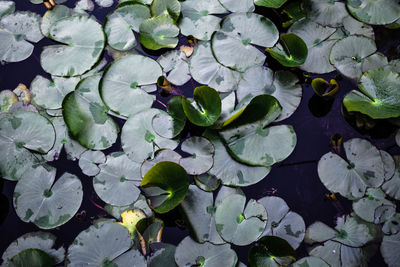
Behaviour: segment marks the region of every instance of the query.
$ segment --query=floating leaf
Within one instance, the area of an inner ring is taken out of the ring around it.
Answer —
[[[303,40],[294,33],[286,33],[280,35],[281,42],[276,45],[275,47],[271,48],[267,48],[266,51],[270,53],[272,57],[276,59],[280,64],[286,67],[296,67],[302,65],[306,60],[308,54],[308,50],[307,46]]]
[[[52,8],[46,11],[46,12],[43,16],[42,21],[40,25],[43,35],[48,36],[50,35],[50,30],[51,26],[61,19],[69,17],[73,15],[74,11],[66,6],[64,5],[57,5]],[[82,15],[86,14],[87,13],[83,13]]]
[[[221,180],[212,175],[208,174],[203,174],[194,177],[194,181],[198,187],[204,191],[210,192],[211,191],[215,191],[220,186],[221,182]]]
[[[42,232],[38,231],[25,234],[21,236],[10,244],[4,252],[2,256],[3,265],[7,265],[8,262],[15,256],[19,254],[19,253],[28,249],[37,249],[49,254],[56,264],[59,264],[64,261],[65,251],[63,247],[57,248],[59,249],[54,248],[56,238],[57,237],[50,233]]]
[[[11,107],[14,103],[18,102],[18,99],[16,95],[12,91],[8,90],[2,90],[0,93],[0,113],[5,113],[9,111]]]
[[[100,171],[98,175],[93,180],[93,187],[99,197],[105,202],[112,205],[119,206],[129,205],[137,200],[141,191],[137,188],[141,182],[140,169],[140,164],[131,161],[124,153],[116,152],[108,156],[105,163],[99,165]]]
[[[0,18],[5,15],[13,13],[15,10],[15,2],[13,1],[9,1],[5,0],[0,2]]]
[[[193,124],[204,127],[212,125],[219,117],[221,113],[221,101],[218,93],[213,88],[206,86],[199,86],[201,87],[196,87],[193,93],[194,100],[189,100],[185,98],[182,98],[182,106],[185,113],[187,117]]]
[[[97,175],[100,171],[100,169],[97,164],[105,163],[106,159],[106,158],[103,152],[99,151],[97,151],[87,150],[80,155],[79,162],[79,166],[84,174],[88,176],[93,176]]]
[[[395,139],[396,143],[400,148],[400,129],[399,129],[396,134]]]
[[[245,0],[241,1],[229,0],[218,0],[222,5],[224,7],[228,10],[232,12],[253,12],[255,8],[254,5],[253,0]]]
[[[186,120],[186,116],[183,109],[182,104],[182,96],[173,96],[168,103],[168,114],[162,113],[155,115],[152,120],[152,125],[155,132],[159,135],[166,138],[173,138],[181,133],[185,126]]]
[[[129,210],[140,210],[144,212],[147,218],[148,217],[153,217],[154,215],[153,211],[152,211],[147,202],[146,198],[142,195],[140,194],[137,200],[133,203],[129,205],[123,206],[115,206],[107,204],[106,204],[104,208],[107,213],[108,213],[116,219],[120,221],[122,220],[121,214],[126,211]]]
[[[187,173],[181,166],[175,163],[167,161],[157,163],[145,174],[141,183],[142,190],[149,199],[151,207],[158,213],[165,213],[176,207],[185,197],[188,190],[189,182]]]
[[[179,1],[177,0],[153,0],[150,7],[151,12],[152,16],[153,16],[163,15],[171,17],[175,22],[179,18],[181,10],[181,5]]]
[[[292,264],[293,267],[301,267],[305,266],[320,267],[330,267],[330,265],[325,262],[325,261],[318,257],[309,256],[301,259],[300,259]]]
[[[122,148],[130,159],[138,163],[142,163],[146,159],[153,156],[156,151],[160,149],[175,149],[178,145],[178,140],[168,139],[160,136],[152,129],[152,118],[158,114],[167,114],[161,110],[155,109],[147,109],[130,117],[123,127],[121,136]]]
[[[344,19],[348,14],[345,4],[339,1],[333,0],[310,0],[306,1],[306,5],[305,9],[307,10],[307,14],[308,18],[314,21],[323,26],[337,27],[342,25]]]
[[[28,249],[21,252],[16,255],[8,262],[8,266],[23,267],[35,266],[40,267],[54,266],[55,263],[53,258],[45,252],[41,250],[37,249]]]
[[[159,162],[164,161],[170,161],[179,164],[179,162],[182,157],[180,154],[172,150],[167,149],[164,149],[156,151],[153,159],[148,159],[143,162],[141,166],[141,173],[142,177],[155,165]]]
[[[329,83],[322,78],[316,78],[312,80],[312,84],[311,84],[314,91],[318,96],[325,97],[331,97],[335,95],[339,90],[339,86],[336,80],[335,79],[331,79]]]
[[[184,141],[181,145],[181,150],[189,154],[191,156],[185,157],[180,159],[179,164],[186,170],[188,174],[193,175],[198,175],[207,172],[213,165],[214,146],[204,137],[192,136]]]
[[[247,245],[255,241],[261,235],[265,228],[267,221],[267,213],[263,205],[252,199],[248,201],[246,206],[246,197],[238,194],[234,194],[225,198],[217,207],[215,215],[215,219],[217,230],[218,232],[225,241],[241,246]]]
[[[157,243],[161,242],[162,235],[164,227],[164,225],[163,221],[157,218],[153,217],[149,218],[145,218],[139,221],[138,222],[136,226],[137,233],[139,238],[143,254],[147,254],[149,250],[150,245],[153,243]]]
[[[130,234],[132,239],[133,239],[135,231],[136,231],[136,227],[139,221],[145,218],[146,218],[146,214],[143,211],[139,210],[127,210],[120,214],[122,220],[123,221],[118,223],[123,226],[128,230]]]
[[[172,266],[170,267],[176,266],[174,256],[176,249],[177,248],[173,245],[165,243],[151,243],[150,246],[152,252],[153,252],[149,259],[148,260],[148,267],[157,267]]]
[[[162,67],[168,81],[173,84],[179,86],[183,85],[191,79],[189,68],[188,59],[185,53],[181,51],[177,50],[173,50],[166,53],[160,56],[157,61]]]
[[[361,92],[353,90],[345,96],[343,103],[348,111],[357,111],[367,115],[374,119],[380,119],[400,116],[400,92],[396,89],[400,87],[400,74],[384,69],[374,69],[367,72],[362,75],[358,86]]]
[[[369,188],[368,187],[365,197],[360,199],[353,202],[353,209],[355,213],[362,219],[368,222],[375,222],[375,217],[377,209],[383,206],[390,206],[395,208],[395,204],[385,198],[386,196],[384,192],[381,189]]]
[[[112,0],[95,0],[96,4],[102,7],[110,7],[112,6],[114,1]]]
[[[262,6],[270,8],[274,8],[276,9],[281,7],[287,0],[255,0],[254,3],[254,4],[258,6]]]
[[[284,239],[295,249],[297,249],[304,238],[305,232],[305,224],[303,218],[298,214],[289,210],[289,208],[284,200],[281,198],[273,196],[270,196],[261,198],[256,202],[262,204],[267,211],[268,215],[268,222],[265,230],[261,236],[276,236],[280,237]]]
[[[76,2],[75,6],[74,11],[79,12],[85,13],[83,12],[88,11],[90,12],[94,10],[94,3],[90,0],[80,0]]]
[[[347,8],[352,15],[359,20],[366,23],[370,24],[381,25],[393,23],[395,21],[400,18],[400,5],[396,1],[388,0],[383,0],[378,2],[371,0],[347,0],[346,2]]]
[[[399,156],[395,156],[393,157],[395,162],[396,170],[392,178],[389,180],[383,183],[382,188],[385,192],[385,193],[391,197],[397,199],[395,200],[400,200],[400,158]]]
[[[46,161],[54,161],[59,159],[61,152],[61,151],[65,144],[73,142],[72,141],[68,134],[68,129],[66,125],[65,124],[63,117],[48,117],[48,118],[51,122],[55,130],[56,136],[54,145],[51,150],[48,151],[46,155],[43,156]]]
[[[384,259],[385,263],[390,267],[394,267],[397,266],[400,260],[400,232],[396,234],[388,236],[384,236],[381,245],[380,250]]]
[[[220,245],[215,245],[209,242],[202,243],[198,243],[194,241],[188,236],[183,239],[179,244],[176,249],[175,256],[175,260],[178,266],[188,266],[199,265],[204,267],[231,266],[236,266],[237,260],[237,256],[234,250],[232,250],[228,244]]]
[[[63,116],[66,124],[73,138],[77,140],[83,146],[90,149],[101,150],[111,147],[116,140],[119,132],[119,128],[112,118],[107,115],[108,108],[104,106],[99,94],[98,88],[101,77],[100,75],[96,75],[84,79],[78,84],[76,90],[68,94],[63,101]]]
[[[154,100],[154,97],[148,94],[145,89],[147,86],[156,84],[158,77],[162,75],[162,70],[159,64],[152,59],[139,55],[128,55],[112,63],[105,71],[100,86],[100,94],[105,104],[112,110],[122,116],[128,117],[139,112],[150,108]]]
[[[17,214],[24,222],[32,222],[40,228],[45,229],[51,229],[62,225],[71,219],[78,210],[81,204],[83,196],[82,185],[79,179],[74,175],[65,172],[54,184],[56,174],[56,170],[48,166],[37,166],[24,174],[18,182],[15,188],[13,199],[14,206]]]
[[[140,26],[139,31],[139,38],[141,43],[145,48],[153,50],[157,50],[163,48],[174,48],[178,45],[178,40],[179,28],[175,24],[173,19],[168,16],[160,15],[161,16],[152,17],[143,21]]]
[[[49,46],[45,47],[41,55],[41,64],[44,70],[52,75],[61,76],[75,76],[80,75],[91,69],[99,59],[102,53],[105,43],[105,36],[100,24],[94,20],[83,15],[76,15],[78,16],[67,17],[56,21],[49,29],[49,38],[63,44]],[[77,27],[81,30],[76,31]]]

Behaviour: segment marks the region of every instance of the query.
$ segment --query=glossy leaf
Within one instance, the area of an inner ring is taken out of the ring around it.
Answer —
[[[267,48],[266,51],[270,53],[272,57],[276,59],[280,64],[286,67],[296,67],[302,65],[306,60],[308,54],[308,50],[307,46],[303,40],[294,33],[281,34],[280,39],[281,41],[275,47],[271,48]]]

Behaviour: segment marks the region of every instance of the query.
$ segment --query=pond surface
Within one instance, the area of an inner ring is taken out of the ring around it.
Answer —
[[[334,226],[337,215],[347,214],[351,213],[351,202],[340,197],[338,202],[328,200],[324,195],[329,192],[320,181],[317,172],[317,164],[322,155],[332,150],[330,136],[337,133],[342,135],[344,141],[357,137],[365,138],[381,149],[385,150],[393,155],[400,154],[400,148],[396,146],[394,136],[396,128],[383,124],[372,132],[362,134],[345,120],[342,109],[342,101],[345,94],[351,90],[357,87],[355,83],[343,77],[339,80],[340,90],[334,99],[333,103],[322,103],[314,96],[314,92],[310,85],[304,82],[302,71],[294,71],[303,82],[303,95],[300,106],[292,116],[283,122],[292,125],[297,135],[298,142],[294,151],[286,160],[274,166],[266,178],[255,185],[243,188],[247,198],[259,199],[264,196],[273,195],[283,198],[291,209],[302,216],[307,226],[318,220],[323,222],[330,226]],[[83,218],[74,218],[64,225],[49,231],[57,235],[57,243],[68,247],[79,233],[90,226],[93,220],[102,217],[108,217],[107,213],[98,207],[105,205],[97,196],[93,189],[92,178],[82,174],[77,162],[67,160],[64,151],[58,160],[50,165],[57,167],[57,178],[65,171],[76,175],[82,180],[84,195],[83,201],[79,212],[86,211],[87,215]],[[17,216],[12,204],[12,196],[16,182],[0,180],[0,211],[0,255],[11,242],[23,234],[39,230],[35,225],[22,222]],[[21,82],[29,87],[35,76],[39,74],[45,77],[50,77],[42,69],[39,62],[42,47],[54,43],[50,40],[45,38],[36,45],[32,56],[22,62],[8,64],[0,66],[0,89],[13,89]],[[384,53],[391,59],[399,58],[400,31],[376,27],[375,31],[378,50]],[[178,211],[160,217],[165,221],[166,225],[163,235],[163,242],[177,244],[188,234],[188,229],[181,225],[182,219]],[[29,10],[42,15],[45,11],[44,6],[31,4],[26,1],[16,1],[16,10]],[[247,263],[247,254],[250,246],[240,247],[234,246],[241,262]],[[103,23],[105,17],[114,7],[109,8],[96,8],[95,15],[99,21]],[[196,83],[192,81],[181,88],[186,96],[191,96]],[[384,266],[382,257],[378,254],[371,260],[369,266]],[[307,255],[306,246],[303,242],[297,252],[299,258]],[[273,20],[277,18],[275,13],[260,8],[259,12],[264,14]],[[121,151],[121,144],[119,139],[112,147],[104,152]],[[322,77],[326,79],[338,77],[337,71],[326,75],[311,75],[311,77]],[[266,64],[273,69],[283,69],[269,57]],[[329,110],[325,116],[314,116],[320,113],[325,109]],[[159,100],[167,104],[167,98],[158,96]],[[163,109],[161,105],[156,102],[155,107]],[[116,119],[121,127],[124,121]],[[184,37],[179,42],[184,43]],[[68,0],[67,5],[72,6]]]

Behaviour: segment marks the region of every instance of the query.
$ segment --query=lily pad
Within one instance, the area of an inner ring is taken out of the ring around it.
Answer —
[[[384,177],[384,168],[381,155],[378,149],[369,142],[365,140],[357,138],[344,142],[344,147],[347,158],[347,161],[338,155],[330,152],[322,156],[318,164],[318,174],[322,183],[323,183],[328,190],[339,193],[343,196],[350,199],[360,198],[364,196],[367,187],[378,187],[383,183]]]
[[[183,109],[182,102],[182,96],[174,96],[169,100],[168,105],[168,114],[162,113],[155,115],[152,120],[152,125],[155,132],[159,135],[166,138],[173,138],[180,134],[184,128],[186,123],[186,116]]]
[[[0,18],[5,15],[13,13],[15,10],[15,2],[13,1],[9,1],[5,0],[0,2]]]
[[[285,33],[280,36],[280,42],[275,47],[271,48],[267,48],[266,51],[270,53],[272,57],[276,59],[280,64],[286,67],[296,67],[302,65],[306,60],[308,53],[308,49],[306,43],[299,37],[293,33]]]
[[[220,235],[225,241],[241,246],[247,245],[253,242],[263,233],[267,223],[267,213],[263,205],[252,199],[246,204],[246,197],[238,194],[234,194],[225,198],[217,207],[215,215],[215,219],[217,230]]]
[[[181,11],[181,5],[179,1],[177,0],[153,0],[150,7],[151,12],[152,16],[153,16],[163,15],[171,17],[175,22],[179,18]]]
[[[380,250],[386,264],[390,267],[394,267],[399,264],[400,258],[400,232],[394,235],[384,236],[381,245]]]
[[[397,89],[400,87],[400,74],[384,69],[373,69],[363,74],[361,78],[358,86],[361,92],[353,90],[345,96],[343,103],[348,111],[357,111],[367,115],[374,119],[394,118],[400,116],[400,94]]]
[[[93,19],[83,15],[78,15],[76,16],[68,17],[58,20],[50,27],[48,37],[53,40],[63,44],[49,46],[45,47],[41,55],[41,64],[44,70],[52,75],[61,76],[75,76],[80,75],[91,69],[98,61],[102,53],[105,43],[105,35],[100,24]],[[77,27],[81,30],[76,31]]]
[[[119,132],[119,128],[112,118],[107,115],[108,108],[104,106],[99,94],[98,88],[101,77],[100,75],[96,75],[84,79],[78,84],[76,90],[68,94],[63,101],[63,116],[66,124],[73,138],[77,140],[80,144],[89,149],[100,150],[111,147],[116,140]]]
[[[141,173],[142,177],[155,165],[159,162],[164,161],[170,161],[179,164],[179,162],[182,157],[180,154],[172,150],[167,149],[164,149],[156,151],[153,159],[148,159],[143,162],[141,166]]]
[[[108,213],[116,219],[120,221],[122,220],[121,214],[129,210],[140,210],[144,212],[147,218],[148,217],[153,217],[154,215],[153,211],[152,211],[147,202],[146,198],[141,194],[140,194],[137,200],[133,203],[129,205],[123,206],[115,206],[107,204],[106,204],[104,208],[107,213]]]
[[[306,1],[306,5],[305,9],[307,10],[307,14],[308,18],[316,22],[321,25],[325,26],[336,27],[341,26],[344,18],[348,15],[345,4],[339,1],[333,0],[310,0]]]
[[[0,113],[5,113],[9,111],[11,107],[14,103],[18,102],[18,99],[16,95],[10,90],[2,90],[0,93]]]
[[[57,22],[57,21],[71,16],[74,14],[74,10],[71,9],[64,5],[57,5],[52,8],[46,11],[42,18],[41,24],[40,25],[41,31],[45,36],[49,36],[50,34],[50,30],[51,26]],[[44,1],[40,0],[38,0],[42,3]],[[87,13],[83,13],[82,15],[86,14]]]
[[[54,266],[55,263],[53,258],[45,252],[41,250],[37,249],[28,249],[21,252],[16,255],[8,262],[8,266],[23,267],[35,266],[39,267]]]
[[[194,124],[200,126],[209,126],[213,124],[219,117],[221,113],[221,101],[218,93],[213,88],[206,86],[199,86],[201,87],[196,87],[193,93],[193,100],[189,100],[185,98],[182,98],[182,106],[185,113],[188,119]]]
[[[47,161],[54,161],[59,159],[61,152],[62,149],[66,143],[68,143],[72,142],[68,134],[68,129],[66,125],[65,124],[63,117],[48,117],[48,118],[51,122],[54,128],[56,135],[55,141],[54,145],[51,150],[48,151],[46,155],[43,155],[43,158]]]
[[[164,243],[152,243],[151,245],[150,243],[150,248],[153,253],[152,254],[148,260],[147,265],[149,267],[163,267],[167,265],[172,267],[176,266],[175,260],[174,257],[176,249],[176,246],[170,244]]]
[[[138,163],[142,163],[146,159],[153,156],[156,151],[160,149],[175,149],[178,145],[178,141],[173,139],[168,139],[160,136],[152,129],[152,118],[158,114],[167,114],[161,110],[155,109],[147,109],[130,117],[123,127],[121,137],[122,147],[124,151],[130,159]]]
[[[100,171],[100,169],[97,164],[105,163],[106,159],[106,158],[103,152],[99,151],[96,151],[88,150],[81,154],[81,155],[79,159],[79,166],[84,174],[88,176],[93,176],[97,175]]]
[[[175,260],[178,266],[188,266],[199,265],[205,267],[235,266],[238,260],[235,251],[230,248],[230,245],[226,244],[222,245],[215,245],[209,242],[202,243],[198,243],[193,240],[188,236],[183,239],[179,244],[176,249],[175,256]]]
[[[146,215],[142,210],[138,209],[137,210],[133,209],[131,210],[127,210],[120,214],[122,222],[118,223],[128,229],[132,239],[134,239],[135,238],[136,228],[139,221],[147,217],[146,216]]]
[[[346,2],[347,8],[352,15],[359,20],[365,23],[378,25],[382,25],[389,24],[394,22],[400,18],[400,5],[395,1],[389,0],[385,0],[378,2],[371,0],[347,0]]]
[[[105,202],[112,205],[119,206],[129,205],[138,199],[140,192],[138,188],[141,182],[140,169],[140,164],[131,161],[124,153],[116,152],[108,156],[105,163],[99,165],[100,171],[98,175],[93,180],[93,187],[99,197]]]
[[[157,50],[163,48],[174,48],[178,45],[178,40],[179,28],[175,24],[174,20],[168,16],[163,15],[159,15],[145,20],[140,24],[139,33],[139,39],[141,43],[145,48],[153,50]]]
[[[132,30],[139,32],[139,27],[142,21],[150,17],[150,11],[148,7],[142,4],[135,2],[128,2],[128,3],[119,5],[113,12],[108,15],[104,28],[105,32],[107,36],[107,41],[110,46],[115,49],[121,51],[127,51],[133,48],[136,44],[136,39],[134,34]]]
[[[179,86],[183,85],[191,79],[189,68],[188,59],[183,51],[175,50],[166,53],[160,56],[157,61],[163,67],[163,71],[166,75],[166,79],[171,83]]]
[[[395,139],[396,143],[400,148],[400,129],[399,129],[396,134]]]
[[[253,0],[245,0],[241,1],[229,0],[218,0],[221,4],[224,7],[228,10],[232,12],[253,12],[255,8],[254,5]]]
[[[289,210],[289,208],[284,200],[281,198],[273,196],[269,196],[258,199],[258,203],[262,204],[267,211],[268,215],[268,222],[265,230],[261,236],[276,236],[280,237],[284,239],[295,249],[299,247],[304,238],[305,232],[305,224],[303,218],[298,214]]]
[[[50,233],[42,232],[38,231],[25,234],[21,236],[10,244],[4,252],[2,256],[3,265],[5,265],[16,255],[25,250],[30,249],[37,249],[43,251],[52,257],[55,263],[58,264],[64,261],[65,251],[63,247],[56,249],[55,244],[56,236]]]
[[[62,225],[71,219],[78,210],[81,204],[83,196],[82,185],[79,179],[74,175],[65,172],[54,184],[56,174],[56,170],[48,166],[37,166],[24,174],[18,182],[15,188],[13,199],[13,203],[17,214],[24,222],[32,222],[41,229],[51,229]]]
[[[146,218],[139,220],[136,226],[137,234],[139,238],[141,247],[143,254],[147,254],[149,250],[151,244],[161,242],[162,235],[164,228],[164,223],[162,220],[155,217],[150,217],[152,218]]]
[[[162,70],[160,65],[155,60],[139,55],[128,55],[112,63],[105,71],[100,86],[100,93],[104,102],[111,110],[124,117],[128,117],[139,112],[150,108],[154,100],[154,96],[149,95],[144,89],[145,86],[156,84],[158,77],[162,75]]]
[[[214,146],[204,137],[192,136],[184,141],[181,145],[181,150],[189,154],[189,157],[184,157],[180,159],[179,164],[186,170],[188,174],[193,175],[198,175],[207,172],[213,165]]]
[[[400,156],[395,156],[393,157],[395,162],[396,170],[394,174],[391,179],[383,183],[382,188],[385,192],[385,193],[391,197],[397,199],[395,200],[400,200]]]
[[[197,186],[204,191],[210,192],[213,191],[217,190],[221,183],[221,180],[212,175],[208,174],[201,174],[203,175],[194,176],[194,181]]]
[[[145,194],[149,198],[150,206],[158,213],[165,213],[176,207],[185,197],[187,193],[189,184],[188,176],[185,170],[179,165],[173,162],[166,161],[158,163],[154,166],[145,174],[141,183],[141,187]]]
[[[255,0],[254,3],[254,4],[258,6],[262,6],[270,8],[274,8],[276,9],[281,7],[287,0]]]
[[[365,58],[371,55],[376,52],[377,48],[375,42],[371,39],[361,36],[357,36],[353,35],[355,36],[350,36],[336,42],[332,47],[330,54],[330,61],[337,69],[341,73],[345,76],[349,78],[357,80],[361,77],[362,73],[362,65]]]
[[[312,84],[311,84],[314,91],[318,96],[323,97],[331,97],[335,95],[339,90],[339,86],[337,81],[335,79],[331,79],[329,83],[322,78],[316,78],[312,80]]]

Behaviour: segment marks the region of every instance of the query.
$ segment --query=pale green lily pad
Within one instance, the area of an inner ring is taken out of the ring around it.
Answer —
[[[357,80],[361,77],[362,73],[362,65],[365,58],[375,53],[377,49],[374,41],[366,37],[353,35],[355,36],[350,36],[336,42],[332,47],[330,54],[330,61],[337,69],[341,73],[345,76],[349,78]]]
[[[330,64],[329,57],[332,46],[336,43],[336,40],[330,40],[329,37],[335,33],[336,29],[329,27],[320,25],[308,19],[303,19],[296,22],[289,28],[289,32],[292,32],[298,35],[306,43],[308,50],[308,55],[306,60],[304,64],[299,67],[301,69],[308,72],[317,73],[328,73],[333,71],[336,69]]]
[[[387,57],[381,53],[378,52],[371,55],[366,58],[365,59],[362,65],[362,72],[364,73],[370,70],[376,69],[379,68],[385,68],[389,63]]]
[[[348,111],[357,111],[367,115],[374,119],[394,118],[400,116],[400,93],[398,89],[400,86],[400,74],[384,69],[374,69],[367,72],[362,75],[358,86],[361,91],[356,91],[354,90],[345,96],[343,103]]]
[[[32,101],[37,105],[43,108],[48,109],[60,109],[62,106],[62,102],[67,94],[74,90],[81,78],[76,77],[66,78],[54,76],[52,77],[53,81],[48,80],[42,76],[38,75],[33,80],[30,87],[32,95]]]
[[[188,59],[183,51],[176,50],[172,50],[160,56],[157,61],[161,66],[165,75],[167,80],[174,85],[180,86],[183,85],[191,79],[189,68]]]
[[[87,148],[95,150],[101,150],[111,147],[116,140],[119,132],[119,128],[112,118],[107,115],[108,108],[104,106],[99,94],[98,88],[101,77],[100,75],[95,75],[84,79],[78,84],[76,90],[70,93],[64,98],[63,105],[63,116],[66,124],[73,138],[77,140],[82,145]]]
[[[305,4],[307,5],[305,9],[307,10],[307,14],[308,18],[314,21],[323,26],[337,27],[342,25],[343,20],[348,14],[345,4],[339,1],[331,0],[310,0]]]
[[[338,193],[347,198],[351,199],[360,198],[364,196],[367,187],[378,187],[384,182],[384,167],[381,155],[378,149],[366,140],[355,138],[345,142],[344,147],[347,157],[347,161],[338,155],[330,152],[322,156],[318,164],[318,174],[322,183],[324,184],[327,189],[333,192]]]
[[[202,84],[206,84],[211,87],[215,89],[219,92],[229,92],[235,90],[239,81],[240,77],[240,73],[224,66],[216,61],[212,53],[211,46],[210,42],[199,42],[196,46],[192,55],[189,62],[189,69],[193,79]]]
[[[82,12],[83,13],[87,11],[90,12],[94,10],[94,3],[90,0],[80,0],[76,2],[75,6],[74,11],[78,12]]]
[[[5,113],[9,111],[11,107],[14,103],[18,102],[18,99],[14,92],[13,92],[10,90],[2,90],[0,93],[0,113]]]
[[[194,181],[197,186],[204,191],[210,192],[213,191],[217,190],[221,183],[221,180],[212,175],[208,174],[197,175],[199,176],[194,176]]]
[[[134,34],[132,30],[139,32],[139,27],[142,21],[150,17],[150,11],[148,7],[144,5],[134,2],[130,3],[124,4],[117,7],[113,12],[108,15],[104,28],[105,32],[107,36],[107,41],[110,46],[115,49],[121,51],[127,51],[133,48],[136,44],[136,39]]]
[[[304,238],[305,232],[305,224],[303,218],[298,214],[296,212],[290,211],[285,201],[281,198],[273,196],[269,196],[259,199],[257,202],[263,205],[266,210],[268,214],[268,222],[264,231],[261,236],[277,236],[284,239],[295,249],[299,247]]]
[[[13,199],[13,203],[17,214],[24,222],[32,222],[41,229],[51,229],[59,226],[70,220],[78,210],[81,204],[83,196],[82,185],[79,179],[74,175],[65,172],[54,184],[56,174],[56,170],[48,166],[37,166],[24,174],[18,182],[15,188]]]
[[[141,181],[140,168],[140,164],[133,162],[123,152],[116,152],[107,156],[106,162],[99,165],[100,171],[98,175],[93,178],[93,187],[99,197],[105,202],[111,205],[118,206],[130,205],[138,199],[140,192],[138,188]]]
[[[123,206],[115,206],[108,204],[106,204],[104,208],[107,213],[108,213],[116,219],[120,221],[122,220],[121,214],[126,211],[129,210],[139,210],[143,211],[147,218],[148,217],[153,217],[154,213],[148,204],[146,198],[141,194],[140,194],[137,200],[133,203],[129,205]]]
[[[61,19],[69,17],[73,15],[74,11],[66,6],[64,5],[57,5],[51,9],[46,11],[46,12],[43,16],[42,21],[40,26],[42,31],[43,35],[48,36],[50,35],[50,30],[51,26]],[[85,14],[87,13],[83,13],[83,15]]]
[[[383,150],[380,150],[380,152],[382,159],[384,167],[384,179],[385,181],[390,179],[392,178],[394,174],[396,169],[395,162],[392,156],[387,152]]]
[[[400,200],[400,156],[396,156],[392,157],[394,158],[396,169],[394,174],[391,179],[383,183],[382,188],[385,192],[385,193],[391,197],[397,199],[395,200]]]
[[[5,0],[0,2],[0,18],[5,15],[13,13],[15,10],[15,2],[13,1],[9,1]]]
[[[297,77],[293,73],[286,71],[278,71],[274,73],[272,70],[266,67],[255,67],[247,70],[243,75],[238,85],[237,94],[238,101],[243,104],[248,102],[255,96],[263,94],[268,94],[274,96],[279,102],[282,107],[282,111],[276,121],[284,120],[292,115],[300,104],[302,96],[302,88]]]
[[[374,0],[346,0],[347,8],[352,15],[359,20],[365,23],[369,24],[382,25],[389,24],[394,22],[400,18],[400,6],[397,1],[389,0],[383,0],[378,2]]]
[[[67,125],[66,127],[64,120],[61,115],[61,117],[50,117],[48,118],[51,122],[53,124],[56,135],[54,145],[51,150],[48,151],[46,155],[43,156],[46,161],[53,161],[58,160],[61,153],[61,151],[63,147],[67,142],[71,142],[71,139],[69,138]]]
[[[177,0],[153,0],[150,6],[151,13],[154,18],[154,16],[163,15],[168,16],[172,18],[175,22],[179,18],[181,11],[181,5],[179,1]]]
[[[152,127],[152,118],[156,115],[164,112],[157,109],[147,109],[130,117],[126,122],[122,130],[121,139],[123,149],[130,159],[138,163],[142,163],[146,159],[153,156],[156,151],[164,148],[174,150],[178,145],[178,141],[173,139],[167,139],[156,134]]]
[[[188,174],[193,175],[197,175],[202,174],[208,171],[213,165],[214,147],[210,141],[203,137],[193,136],[182,142],[181,146],[181,150],[189,154],[191,156],[180,158],[179,164],[186,170]]]
[[[336,32],[329,38],[332,39],[337,39],[339,40],[343,38],[351,35],[355,35],[364,36],[368,38],[373,39],[375,38],[374,30],[373,27],[367,24],[361,22],[355,19],[351,16],[349,15],[343,19],[343,23],[342,27],[338,28]]]
[[[143,21],[140,26],[139,31],[139,39],[141,43],[145,48],[153,50],[157,50],[163,48],[175,48],[178,43],[178,39],[179,29],[175,24],[174,20],[168,16],[160,15],[161,16],[152,17]]]
[[[180,205],[185,215],[190,228],[194,236],[195,240],[201,243],[208,242],[215,244],[222,244],[226,243],[220,236],[217,231],[215,221],[215,216],[216,207],[214,203],[213,193],[203,191],[194,185],[190,185],[188,192],[185,198]]]
[[[99,5],[101,7],[111,7],[113,5],[114,1],[112,0],[94,0],[98,6]]]
[[[154,100],[154,96],[149,95],[144,89],[145,86],[156,84],[157,80],[162,74],[161,66],[153,59],[139,55],[128,55],[112,63],[105,71],[100,86],[100,94],[105,104],[112,110],[122,116],[128,117],[139,112],[150,108]]]
[[[214,163],[212,168],[207,172],[210,174],[221,180],[222,184],[230,186],[238,186],[242,187],[251,185],[256,183],[262,180],[270,171],[271,167],[257,167],[251,166],[238,162],[232,158],[226,149],[220,138],[217,133],[210,130],[206,130],[203,135],[205,137],[213,144],[215,152],[214,157]]]
[[[206,242],[202,244],[194,241],[188,236],[183,239],[179,244],[176,249],[175,256],[175,262],[180,266],[187,266],[200,265],[204,267],[236,266],[238,259],[235,251],[231,249],[229,244],[219,245],[215,245],[209,242]]]
[[[291,265],[294,267],[330,267],[330,265],[320,258],[318,257],[309,256],[298,260]]]
[[[88,149],[79,144],[80,143],[70,138],[68,134],[68,139],[67,137],[64,141],[64,148],[67,155],[67,159],[70,160],[74,161],[78,160],[81,154],[87,150]]]
[[[385,262],[389,267],[393,267],[397,266],[400,260],[400,232],[394,235],[384,236],[381,245],[380,250]]]
[[[221,4],[224,7],[231,12],[253,12],[255,9],[254,5],[253,0],[244,0],[240,1],[232,0],[218,0]]]
[[[80,75],[91,69],[99,59],[102,53],[105,43],[105,36],[101,25],[93,19],[83,15],[76,15],[78,16],[67,17],[56,21],[49,29],[49,38],[63,44],[49,46],[45,47],[41,55],[41,64],[44,70],[47,72],[57,76],[75,76]],[[77,27],[82,30],[76,31]]]
[[[226,241],[241,246],[248,245],[256,240],[263,233],[267,223],[267,213],[263,205],[252,199],[248,201],[246,206],[246,197],[238,194],[234,194],[225,198],[217,207],[215,215],[216,228],[221,237]]]
[[[43,251],[50,255],[54,260],[58,264],[64,261],[65,251],[64,246],[57,249],[55,247],[56,236],[50,233],[37,231],[39,232],[35,232],[27,233],[21,236],[11,243],[4,252],[2,256],[3,263],[4,267],[9,261],[11,259],[16,255],[21,252],[27,249],[38,249]]]
[[[179,164],[179,162],[182,157],[180,154],[172,150],[168,149],[164,149],[156,151],[153,159],[148,159],[143,162],[141,166],[141,176],[143,177],[146,173],[148,171],[155,165],[159,162],[164,161],[170,161]]]
[[[77,236],[72,244],[68,249],[68,253],[66,259],[66,266],[78,266],[82,265],[103,266],[127,266],[125,265],[119,265],[113,260],[115,260],[129,250],[132,246],[133,242],[127,229],[111,220],[97,221],[87,229],[83,231]]]
[[[24,172],[34,164],[38,162],[38,160],[30,151],[38,152],[43,154],[48,152],[53,147],[55,140],[55,135],[54,128],[50,121],[37,113],[23,111],[10,114],[0,119],[0,150],[1,148],[0,173],[2,178],[10,180],[18,180]]]
[[[80,155],[79,162],[79,166],[84,174],[88,176],[96,176],[100,171],[100,169],[98,165],[99,164],[105,163],[106,159],[106,158],[103,152],[99,151],[96,151],[88,150],[86,151]]]
[[[220,25],[221,18],[213,15],[214,14],[223,14],[229,12],[220,4],[218,0],[209,0],[201,1],[193,0],[189,0],[181,3],[182,13],[182,17],[179,22],[179,26],[183,35],[188,36],[192,36],[200,40],[209,41],[213,32],[220,29]]]

